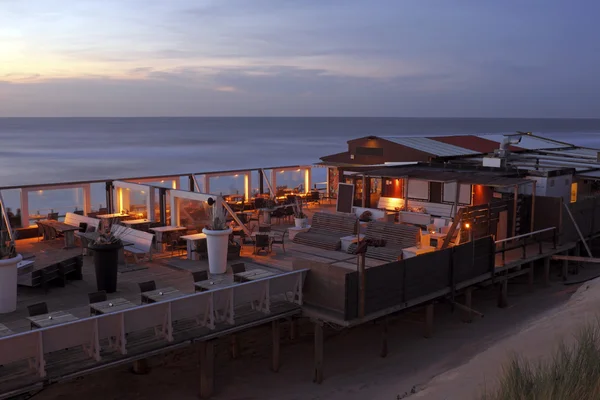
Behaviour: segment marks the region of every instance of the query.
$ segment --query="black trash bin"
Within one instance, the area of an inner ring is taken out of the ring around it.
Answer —
[[[115,293],[117,286],[118,262],[120,248],[124,247],[120,241],[115,243],[105,244],[90,244],[88,247],[94,251],[94,263],[96,278],[97,288],[98,292],[103,290],[109,293]]]

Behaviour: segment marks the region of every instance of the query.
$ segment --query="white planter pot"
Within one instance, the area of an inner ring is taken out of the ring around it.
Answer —
[[[207,245],[209,265],[209,270],[210,274],[225,274],[227,267],[228,239],[230,234],[233,233],[231,227],[226,230],[209,230],[204,228],[202,232],[207,235]]]
[[[295,227],[298,228],[305,228],[308,224],[308,218],[295,218]]]
[[[22,255],[17,255],[16,257],[9,259],[4,259],[0,260],[0,313],[8,313],[16,311],[17,297],[17,265],[22,259]]]

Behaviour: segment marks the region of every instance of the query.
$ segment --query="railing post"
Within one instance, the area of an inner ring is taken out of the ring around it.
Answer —
[[[502,244],[502,262],[504,266],[505,262],[506,241],[503,241]]]
[[[522,258],[525,259],[526,257],[526,249],[527,243],[526,245],[527,237],[524,237],[523,240],[522,254]]]
[[[539,250],[539,254],[542,254],[543,251],[542,240],[541,236],[538,237]]]
[[[557,231],[556,226],[553,230],[553,249],[556,249],[557,247]]]

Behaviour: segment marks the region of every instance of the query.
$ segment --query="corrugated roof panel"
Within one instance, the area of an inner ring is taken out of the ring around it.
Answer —
[[[468,149],[423,137],[386,137],[385,139],[404,146],[408,147],[434,155],[442,157],[475,154],[479,154],[478,152]]]
[[[558,143],[554,141],[540,137],[536,136],[523,135],[520,143],[514,145],[523,149],[531,150],[546,149],[555,149],[568,147],[570,145]],[[476,136],[486,139],[494,141],[500,144],[506,136],[501,134],[481,134]]]
[[[573,148],[575,149],[557,150],[550,150],[546,151],[546,153],[560,156],[565,155],[571,157],[577,157],[594,159],[598,159],[598,154],[600,150],[585,148]]]
[[[478,153],[491,153],[498,149],[500,145],[498,142],[490,140],[484,137],[472,135],[454,135],[450,136],[442,136],[430,137],[430,139],[468,149],[472,150]],[[512,151],[523,150],[516,146],[511,146],[508,148]]]

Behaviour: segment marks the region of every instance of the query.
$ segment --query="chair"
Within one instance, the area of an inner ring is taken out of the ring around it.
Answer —
[[[185,240],[178,238],[180,239],[172,240],[168,246],[167,244],[167,250],[171,250],[172,256],[174,256],[175,251],[178,251],[180,255],[184,252],[185,252],[187,248],[187,244]]]
[[[43,227],[45,240],[52,240],[56,239],[56,231],[52,228],[48,226],[44,225],[42,225]]]
[[[255,247],[254,254],[258,254],[259,251],[262,250],[267,252],[267,254],[271,252],[270,243],[271,245],[271,239],[269,235],[263,234],[265,235],[257,234],[255,238]]]
[[[42,303],[38,303],[28,306],[28,313],[30,317],[46,314],[48,313],[48,308],[46,303],[44,302],[40,302]],[[30,325],[30,329],[34,329],[36,328],[32,322]]]
[[[246,263],[237,263],[231,265],[232,274],[234,274],[234,275],[238,273],[244,272],[246,271],[245,264]]]
[[[194,283],[202,281],[208,280],[209,278],[208,272],[205,270],[201,270],[203,271],[198,271],[192,272],[192,275]]]
[[[204,240],[200,240],[197,242],[197,246],[195,250],[196,254],[197,252],[199,256],[201,258],[207,258],[208,256],[207,241],[205,238]]]
[[[52,220],[58,220],[58,213],[56,212],[51,212],[53,213],[48,213],[47,215],[47,219]]]
[[[269,225],[259,225],[258,233],[259,232],[266,233],[271,232],[271,226]]]
[[[285,217],[284,209],[280,208],[278,208],[271,213],[271,217],[277,219],[278,223],[281,223],[281,219]]]
[[[91,304],[106,301],[107,299],[107,295],[106,291],[102,290],[104,291],[92,292],[94,293],[88,293],[88,297],[90,305]]]
[[[271,242],[271,248],[273,244],[277,245],[281,245],[283,249],[283,250],[285,254],[285,235],[288,234],[288,230],[286,229],[281,236],[277,236],[272,239]]]
[[[88,293],[89,304],[91,305],[92,304],[102,302],[107,300],[107,296],[106,291],[97,291],[99,292]],[[97,314],[97,313],[94,309],[90,307],[90,315],[93,316]]]
[[[285,219],[290,221],[291,222],[294,215],[294,211],[293,206],[286,206],[284,210],[284,217]]]
[[[156,290],[156,285],[154,280],[150,280],[152,281],[149,281],[138,283],[139,289],[140,287],[140,292],[143,293],[151,291]],[[144,303],[149,303],[148,299],[144,296],[141,297],[141,302]]]
[[[47,304],[46,302],[40,302],[42,303],[38,303],[28,306],[28,312],[30,317],[46,314],[48,313],[48,309]]]
[[[244,278],[236,276],[236,274],[241,273],[246,271],[245,264],[243,263],[237,263],[231,265],[232,274],[235,282],[242,282]]]
[[[256,198],[254,204],[255,204],[255,208],[258,209],[265,208],[266,202],[267,201],[263,198]]]
[[[45,234],[45,230],[43,226],[43,225],[38,222],[37,227],[38,225],[38,242],[41,240],[45,240],[47,239]]]

